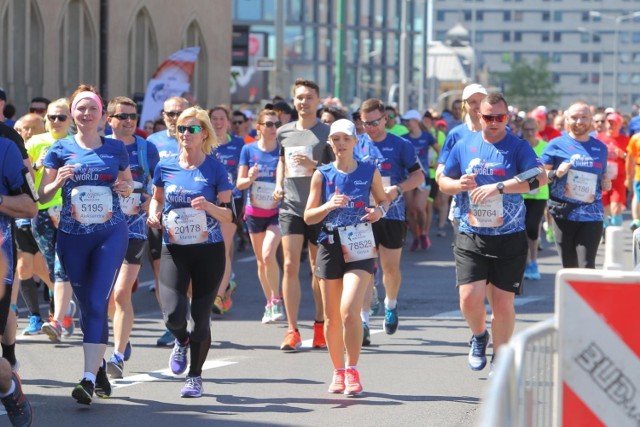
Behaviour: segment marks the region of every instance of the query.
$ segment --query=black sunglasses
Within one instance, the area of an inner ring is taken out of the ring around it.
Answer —
[[[42,114],[46,112],[46,108],[35,108],[32,107],[28,109],[30,113]]]
[[[47,115],[48,120],[51,122],[59,121],[60,122],[65,122],[69,116],[61,114],[59,115]]]
[[[163,111],[164,114],[169,117],[172,118],[178,117],[181,113],[182,115],[182,111],[174,111],[166,112],[168,111]]]
[[[201,132],[202,128],[202,126],[196,125],[186,126],[178,125],[177,128],[178,133],[182,134],[186,131],[191,134],[197,134]]]
[[[237,121],[232,121],[232,124],[236,125],[240,125],[245,123],[245,121],[244,120],[240,121],[236,120]]]
[[[259,124],[266,126],[268,128],[270,128],[275,127],[276,129],[280,127],[283,124],[279,121],[275,122],[267,121]]]
[[[486,115],[483,114],[481,115],[484,121],[489,122],[494,122],[501,123],[505,121],[507,117],[507,114]]]
[[[121,121],[127,120],[128,119],[133,120],[137,120],[137,113],[118,113],[120,114],[115,114],[110,116],[111,118],[115,118]]]
[[[363,124],[366,127],[374,127],[379,125],[383,118],[384,117],[379,117],[381,118],[371,121],[364,121]]]

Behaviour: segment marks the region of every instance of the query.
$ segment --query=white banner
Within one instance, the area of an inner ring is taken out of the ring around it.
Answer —
[[[149,120],[153,121],[159,117],[162,111],[164,101],[173,96],[180,96],[184,93],[189,91],[192,77],[197,59],[200,49],[199,47],[189,47],[174,53],[158,67],[147,85],[140,121],[140,127],[143,127],[145,122]]]

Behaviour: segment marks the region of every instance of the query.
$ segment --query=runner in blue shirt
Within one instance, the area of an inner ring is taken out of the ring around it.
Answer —
[[[220,225],[234,220],[231,199],[231,185],[224,167],[210,154],[218,142],[206,111],[196,106],[183,111],[177,122],[180,151],[179,157],[160,160],[153,176],[154,190],[147,221],[150,226],[159,229],[164,225],[160,282],[163,313],[166,325],[176,338],[169,362],[170,369],[176,375],[181,375],[190,367],[185,384],[181,391],[181,397],[201,397],[203,392],[202,379],[202,367],[207,357],[211,343],[210,320],[211,308],[224,272],[225,258],[225,247]],[[189,305],[194,328],[189,332],[187,322]],[[191,300],[187,295],[191,283]],[[190,366],[187,359],[189,351],[191,355]]]
[[[602,190],[610,190],[611,182],[606,173],[608,151],[605,144],[590,136],[592,115],[589,106],[581,102],[575,102],[565,113],[565,122],[569,128],[569,132],[549,142],[542,154],[541,161],[548,172],[550,196],[548,203],[548,209],[553,218],[554,235],[564,267],[595,268],[595,260],[602,233],[603,219]]]
[[[473,370],[481,370],[487,365],[486,351],[490,335],[486,329],[485,299],[490,295],[489,301],[492,311],[493,354],[510,339],[515,323],[514,296],[521,292],[527,256],[528,246],[524,223],[524,203],[521,195],[547,183],[547,178],[531,146],[526,142],[507,132],[508,105],[501,93],[491,93],[481,102],[479,114],[483,132],[470,135],[453,147],[439,181],[441,190],[450,195],[460,194],[460,222],[455,241],[454,252],[461,310],[473,334],[468,360],[469,367]]]
[[[356,161],[353,154],[357,139],[355,125],[347,119],[339,119],[330,126],[329,141],[336,157],[335,162],[319,167],[312,177],[310,192],[304,215],[305,222],[309,224],[322,223],[322,228],[318,241],[319,247],[316,260],[316,274],[319,280],[324,303],[325,335],[329,353],[334,369],[332,382],[329,388],[329,393],[343,393],[350,396],[360,394],[363,390],[357,369],[363,338],[363,329],[358,317],[373,270],[376,248],[371,224],[385,216],[389,205],[382,183],[381,176],[374,164]],[[371,195],[374,203],[370,204]]]
[[[49,151],[44,162],[45,169],[40,186],[41,203],[47,203],[61,187],[63,202],[57,238],[57,250],[61,263],[69,278],[81,310],[81,320],[85,358],[84,375],[82,380],[73,390],[72,395],[80,404],[90,404],[94,391],[100,397],[110,397],[111,388],[106,372],[106,363],[103,359],[108,340],[108,321],[107,316],[108,302],[116,274],[124,259],[128,240],[128,229],[125,216],[121,209],[119,196],[130,197],[133,187],[127,150],[121,141],[102,138],[97,131],[103,116],[103,102],[95,88],[81,84],[71,97],[71,114],[78,130],[77,135],[56,141]]]

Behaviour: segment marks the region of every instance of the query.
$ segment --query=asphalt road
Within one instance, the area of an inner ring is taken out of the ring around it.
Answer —
[[[314,426],[354,425],[371,426],[471,426],[476,420],[487,383],[488,369],[472,373],[466,362],[470,333],[459,311],[450,231],[447,237],[432,237],[432,247],[426,252],[408,252],[408,244],[402,258],[403,283],[399,300],[400,327],[395,335],[386,335],[382,330],[382,316],[372,317],[372,346],[363,349],[359,366],[364,392],[360,398],[348,398],[327,393],[332,367],[326,350],[311,350],[313,305],[310,291],[308,266],[302,271],[303,295],[300,317],[303,350],[295,354],[282,353],[278,348],[286,330],[286,323],[266,325],[260,323],[264,303],[256,272],[255,261],[250,251],[236,254],[234,269],[238,286],[232,310],[223,316],[213,316],[211,350],[203,372],[205,395],[199,399],[182,399],[178,396],[184,380],[168,373],[169,348],[157,348],[155,342],[164,329],[154,295],[146,289],[151,277],[147,265],[143,270],[141,287],[134,296],[136,321],[132,337],[133,355],[125,367],[125,378],[115,382],[112,398],[103,400],[96,398],[90,407],[78,405],[69,394],[82,375],[81,335],[77,333],[59,344],[52,345],[44,335],[18,338],[17,353],[25,391],[33,405],[36,426],[90,425],[95,426],[196,426],[214,424],[228,426]],[[539,262],[543,280],[525,283],[525,294],[517,298],[517,332],[554,314],[554,276],[560,265],[555,249],[544,241]],[[630,266],[631,234],[626,232],[622,244]],[[28,324],[24,310],[19,322],[19,332]],[[6,418],[0,414],[0,425],[6,425]],[[603,248],[598,259],[601,266]]]

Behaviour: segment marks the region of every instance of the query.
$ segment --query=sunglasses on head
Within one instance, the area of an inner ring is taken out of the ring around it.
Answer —
[[[46,112],[46,108],[36,108],[33,107],[29,108],[29,110],[30,113],[42,114]]]
[[[196,125],[186,126],[178,125],[177,128],[178,133],[182,134],[186,131],[190,134],[197,134],[201,132],[202,128],[202,126]]]
[[[167,116],[171,118],[174,118],[179,116],[182,112],[183,111],[168,111],[170,112],[164,111],[163,113]]]
[[[121,121],[123,121],[128,119],[132,120],[136,120],[137,118],[137,113],[118,113],[120,114],[115,114],[110,116],[111,118],[115,118]]]
[[[481,115],[484,121],[489,122],[494,122],[501,123],[505,121],[507,117],[507,114],[486,115],[483,114]]]
[[[366,127],[374,127],[379,125],[382,120],[382,116],[381,118],[375,120],[369,121],[364,121],[363,124]]]
[[[48,120],[51,122],[59,121],[60,122],[65,122],[69,116],[61,114],[59,115],[47,115]]]
[[[275,122],[267,121],[259,124],[266,126],[267,128],[271,128],[275,127],[276,129],[280,127],[282,123],[279,121]]]

